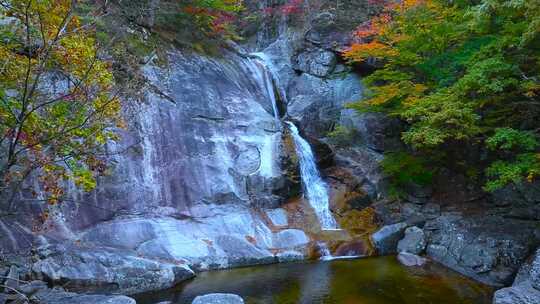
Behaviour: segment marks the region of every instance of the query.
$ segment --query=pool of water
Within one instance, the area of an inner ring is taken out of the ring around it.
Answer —
[[[138,304],[153,304],[163,301],[171,301],[175,304],[190,304],[195,296],[210,293],[233,293],[242,296],[247,304],[295,304],[299,303],[306,304],[459,304],[491,304],[492,293],[491,289],[433,263],[421,268],[407,268],[398,263],[395,257],[380,257],[375,258],[321,262],[270,265],[201,273],[196,278],[168,291],[136,296]]]

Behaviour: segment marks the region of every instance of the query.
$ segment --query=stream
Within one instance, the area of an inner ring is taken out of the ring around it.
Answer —
[[[407,268],[398,263],[394,256],[349,260],[269,265],[200,273],[196,278],[168,291],[141,295],[137,299],[137,303],[146,304],[154,304],[164,301],[170,301],[174,304],[190,304],[196,296],[211,293],[232,293],[240,295],[247,304],[363,304],[486,304],[491,303],[492,295],[491,289],[466,278],[435,263],[430,263],[424,267]]]

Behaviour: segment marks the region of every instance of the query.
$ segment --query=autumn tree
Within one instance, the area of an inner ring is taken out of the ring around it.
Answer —
[[[411,163],[427,165],[425,170],[434,170],[443,166],[452,166],[473,177],[485,179],[485,190],[493,191],[509,184],[536,180],[540,174],[539,134],[540,102],[540,1],[483,0],[479,1],[417,0],[377,1],[384,6],[380,14],[359,28],[355,35],[356,42],[342,54],[353,64],[367,63],[377,68],[366,80],[369,90],[367,100],[350,105],[359,111],[376,111],[400,118],[407,127],[401,138],[410,148],[406,153],[422,160],[413,163],[411,157],[395,154]],[[480,147],[482,156],[471,157],[473,147]],[[396,165],[399,161],[389,161],[400,173],[405,169]]]
[[[121,105],[114,88],[110,62],[104,60],[97,45],[92,21],[98,17],[101,11],[93,11],[83,20],[78,14],[78,6],[81,1],[69,0],[12,0],[0,2],[0,200],[11,203],[21,184],[30,176],[35,176],[40,188],[33,191],[43,193],[49,203],[56,203],[64,194],[64,187],[69,181],[87,191],[95,187],[96,178],[105,171],[104,145],[109,141],[118,139],[114,129],[123,127],[123,121],[120,113]]]

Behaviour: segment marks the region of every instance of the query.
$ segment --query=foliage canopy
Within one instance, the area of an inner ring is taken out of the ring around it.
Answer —
[[[85,190],[91,190],[96,185],[96,177],[104,172],[105,164],[102,155],[106,141],[117,139],[114,129],[124,127],[120,111],[120,102],[113,89],[114,80],[111,71],[111,63],[100,57],[91,24],[84,23],[76,13],[77,1],[65,0],[50,1],[46,0],[13,0],[0,2],[0,68],[0,195],[15,189],[30,175],[36,174],[40,183],[39,189],[34,188],[35,192],[45,193],[46,197],[41,198],[55,204],[63,194],[63,181],[71,181]]]
[[[377,68],[366,80],[370,93],[366,101],[354,103],[351,107],[360,111],[373,111],[382,112],[402,119],[408,126],[401,139],[415,151],[429,151],[433,154],[443,155],[448,145],[463,145],[462,159],[446,159],[447,163],[462,163],[467,157],[467,147],[471,145],[485,146],[487,165],[477,161],[465,163],[463,167],[487,166],[486,175],[488,179],[484,189],[492,191],[511,183],[518,183],[526,179],[531,181],[540,175],[540,158],[538,142],[540,111],[540,2],[524,0],[461,0],[457,1],[441,0],[405,0],[401,1],[382,1],[385,5],[380,15],[360,27],[355,34],[357,42],[344,52],[343,56],[351,63],[373,63]]]

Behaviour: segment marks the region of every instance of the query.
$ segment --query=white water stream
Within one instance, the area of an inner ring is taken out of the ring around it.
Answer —
[[[301,137],[297,128],[292,122],[287,122],[294,140],[297,153],[299,158],[301,175],[302,180],[306,195],[312,207],[314,208],[320,222],[322,229],[327,230],[338,229],[337,224],[329,208],[329,198],[327,186],[320,176],[311,147],[305,139]]]
[[[305,193],[310,204],[314,208],[320,223],[322,229],[327,230],[339,229],[337,224],[329,208],[329,198],[327,186],[320,176],[312,149],[308,142],[301,136],[296,126],[292,122],[287,122],[295,143],[296,151],[299,157],[301,176]],[[277,103],[279,99],[286,104],[287,96],[281,84],[275,67],[269,57],[263,53],[253,53],[250,55],[256,59],[260,65],[260,70],[253,74],[257,81],[266,91],[271,101],[277,125],[281,127],[281,120],[279,110]]]

